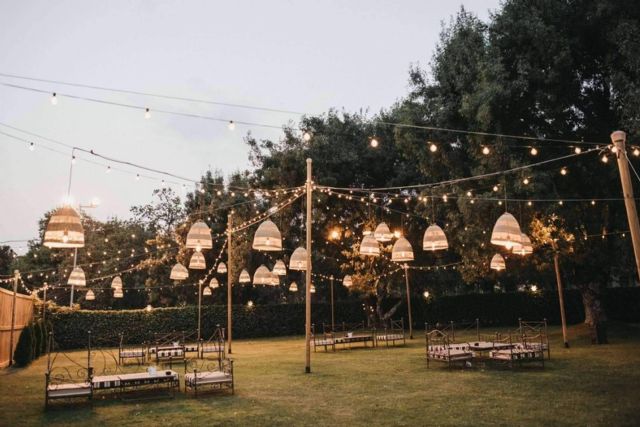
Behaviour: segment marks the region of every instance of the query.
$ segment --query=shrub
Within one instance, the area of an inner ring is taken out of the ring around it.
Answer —
[[[22,330],[14,354],[14,360],[17,366],[23,367],[29,365],[33,359],[33,349],[34,343],[33,326],[30,324]]]

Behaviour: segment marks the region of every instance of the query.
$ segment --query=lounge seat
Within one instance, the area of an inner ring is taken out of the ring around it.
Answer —
[[[49,399],[62,398],[84,397],[88,397],[92,395],[91,384],[88,382],[84,382],[80,383],[74,383],[52,384],[47,385],[47,395]]]

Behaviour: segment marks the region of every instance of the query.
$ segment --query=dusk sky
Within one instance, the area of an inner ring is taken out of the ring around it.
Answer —
[[[371,116],[406,94],[410,64],[429,65],[443,24],[462,6],[484,19],[499,6],[499,0],[434,1],[363,1],[188,1],[182,2],[102,1],[3,1],[0,5],[0,73],[108,87],[319,114],[333,108],[349,111],[367,110]],[[196,179],[208,168],[228,173],[249,167],[244,137],[249,130],[258,138],[279,139],[280,130],[238,125],[234,131],[227,130],[227,123],[153,113],[158,108],[235,120],[265,123],[278,126],[299,119],[299,115],[267,112],[100,91],[0,76],[0,123],[117,158]],[[0,241],[36,238],[38,221],[46,211],[61,204],[66,191],[71,154],[69,148],[0,125],[0,131],[36,143],[33,153],[26,143],[0,133],[1,200]],[[115,216],[128,218],[130,206],[149,202],[162,177],[155,174],[155,180],[135,180],[136,170],[106,172],[106,162],[93,158],[99,165],[81,160],[89,156],[78,153],[71,192],[76,202],[87,204],[96,196],[102,203],[90,213],[101,219]],[[49,101],[52,92],[149,107],[153,115],[147,121],[139,110],[78,100],[60,95],[56,106]],[[41,93],[5,86],[8,83],[47,91]],[[24,242],[11,244],[22,254]],[[182,195],[181,186],[172,185]]]

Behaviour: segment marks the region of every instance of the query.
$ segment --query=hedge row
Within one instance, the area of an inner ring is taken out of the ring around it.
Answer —
[[[86,346],[88,329],[92,331],[93,338],[101,343],[117,344],[119,334],[123,332],[128,343],[152,342],[154,333],[177,331],[195,331],[197,326],[197,308],[192,306],[177,308],[157,308],[148,312],[144,310],[110,311],[71,311],[54,313],[50,317],[57,343],[62,348],[77,348]],[[419,329],[427,322],[472,320],[478,317],[482,325],[515,325],[518,318],[531,319],[547,318],[551,323],[560,323],[557,294],[549,292],[534,294],[528,293],[474,294],[425,300],[416,298],[412,302],[414,326]],[[249,307],[245,306],[233,306],[233,333],[235,338],[247,338],[304,334],[304,304],[280,304]],[[610,289],[603,297],[603,303],[611,320],[640,321],[640,288]],[[336,303],[336,322],[357,322],[367,319],[362,302],[351,301]],[[202,325],[204,338],[208,337],[217,325],[226,326],[226,306],[203,306]],[[568,323],[576,323],[584,320],[584,311],[580,294],[576,291],[568,291],[565,296]],[[330,306],[326,304],[314,304],[312,312],[312,322],[318,325],[330,321]],[[393,318],[406,317],[406,308],[403,302]],[[393,305],[395,301],[387,301],[385,305]]]
[[[35,321],[26,326],[22,331],[19,338],[14,352],[13,359],[16,365],[21,367],[29,365],[32,361],[36,359],[46,352],[46,329],[42,321]]]

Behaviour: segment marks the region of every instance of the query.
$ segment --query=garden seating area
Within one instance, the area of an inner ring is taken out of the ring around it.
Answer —
[[[312,324],[312,342],[315,353],[319,348],[327,352],[330,350],[334,352],[341,349],[351,349],[355,346],[366,348],[375,348],[383,344],[387,347],[402,344],[406,344],[406,341],[403,318],[397,321],[391,320],[388,326],[378,329],[367,326],[365,322],[349,323],[344,322],[337,324],[333,327],[329,324],[323,323],[322,328],[322,334],[316,332],[316,326]]]

